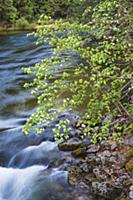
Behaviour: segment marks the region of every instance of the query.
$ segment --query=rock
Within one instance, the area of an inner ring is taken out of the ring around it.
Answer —
[[[124,167],[125,163],[126,160],[124,155],[121,153],[119,153],[118,157],[119,163],[121,167]]]
[[[82,143],[78,138],[74,139],[71,139],[66,142],[58,144],[58,146],[59,150],[64,151],[72,151],[80,147]]]
[[[129,196],[132,200],[133,198],[133,184],[130,188]]]
[[[99,155],[100,159],[101,159],[102,165],[104,165],[106,161],[106,158],[103,156]]]
[[[112,156],[117,156],[119,154],[116,152],[112,152]]]
[[[95,157],[93,156],[94,157],[89,158],[91,157],[86,157],[86,161],[89,174],[90,173],[92,173],[95,165],[96,165]]]
[[[96,177],[97,178],[101,178],[101,172],[99,168],[98,167],[93,169],[93,173]]]
[[[130,188],[131,191],[133,191],[133,184]]]
[[[18,153],[13,156],[8,164],[8,167],[17,168],[25,168],[34,165],[49,165],[50,163],[54,163],[58,161],[56,160],[62,160],[62,154],[59,150],[56,143],[54,143],[49,141],[45,141],[38,145],[33,145],[23,149],[23,150],[18,152]]]
[[[118,188],[114,187],[111,185],[109,185],[105,182],[100,182],[96,181],[98,182],[92,182],[92,191],[97,197],[98,200],[100,196],[101,197],[105,199],[112,200],[113,200],[121,195],[122,189],[123,188]]]
[[[133,137],[130,138],[126,140],[125,141],[124,143],[131,146],[132,148],[133,146]]]
[[[90,197],[84,196],[80,196],[79,198],[78,196],[76,200],[90,200]]]
[[[78,184],[77,183],[77,178],[73,176],[72,178],[72,175],[70,179],[69,177],[69,184],[74,185]]]
[[[107,150],[106,150],[101,154],[106,157],[110,157],[111,156],[111,152]]]
[[[130,191],[129,194],[129,196],[132,200],[133,198],[133,191]]]
[[[87,136],[83,139],[83,143],[87,143],[88,145],[91,144],[91,137]]]
[[[83,148],[79,148],[73,151],[72,154],[75,158],[81,157],[85,157],[87,153],[86,150],[86,148],[84,146]]]
[[[132,157],[133,159],[133,148],[129,149],[125,154],[125,157],[128,162]]]
[[[105,200],[114,200],[119,199],[128,200],[132,198],[133,188],[133,183],[131,180],[133,172],[133,148],[129,145],[124,147],[116,142],[110,140],[109,144],[106,142],[102,144],[101,143],[95,144],[90,143],[90,138],[86,138],[82,141],[78,138],[74,138],[65,142],[65,147],[66,151],[71,151],[69,152],[63,152],[64,155],[69,154],[68,158],[70,155],[71,159],[65,159],[67,166],[66,168],[69,172],[69,183],[74,186],[80,190],[87,191],[93,195],[94,199]],[[87,199],[82,195],[87,193],[86,192],[81,195],[77,195],[75,200],[89,200],[89,194]],[[129,185],[132,185],[132,186],[129,192]],[[74,146],[69,148],[71,144]],[[127,151],[126,154],[123,152]]]
[[[115,163],[116,162],[116,158],[113,156],[111,156],[109,160],[110,162]]]
[[[87,150],[87,153],[97,153],[99,151],[100,147],[101,146],[97,145],[92,144],[91,146],[90,144]]]
[[[88,173],[89,171],[88,165],[85,163],[83,163],[80,167],[83,172]]]
[[[78,186],[83,189],[85,189],[89,190],[89,187],[85,182],[81,181]]]
[[[130,161],[126,163],[125,167],[128,173],[129,173],[133,174],[133,159],[130,160]]]
[[[106,184],[98,182],[92,182],[92,186],[91,184],[92,188],[92,192],[96,195],[100,196],[104,196],[105,197],[107,193],[107,188]]]
[[[54,160],[52,161],[48,164],[48,168],[54,168],[52,167],[56,168],[59,167],[64,164],[65,160],[66,159],[61,158],[59,160],[58,158],[55,162]]]
[[[113,143],[111,146],[111,150],[115,150],[117,147],[117,143]]]
[[[107,141],[104,140],[100,142],[101,145],[106,146],[107,146]]]

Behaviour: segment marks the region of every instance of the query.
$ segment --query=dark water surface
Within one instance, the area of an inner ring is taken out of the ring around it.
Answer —
[[[23,135],[21,131],[26,120],[34,110],[36,106],[36,101],[29,91],[23,88],[24,83],[31,79],[28,75],[24,74],[20,67],[27,67],[34,64],[43,58],[51,56],[53,53],[51,49],[47,46],[36,46],[35,42],[35,38],[26,36],[26,33],[20,33],[16,34],[2,35],[0,37],[0,200],[66,200],[73,200],[74,197],[70,191],[71,190],[68,186],[67,179],[67,172],[53,167],[50,170],[48,167],[49,163],[57,161],[63,156],[59,151],[56,143],[48,141],[48,139],[52,140],[53,134],[52,129],[46,129],[46,134],[38,135],[31,133],[27,136]],[[56,122],[52,125],[55,126]]]
[[[52,52],[50,49],[44,46],[36,46],[35,42],[35,38],[26,36],[26,33],[21,33],[15,34],[10,35],[0,36],[0,104],[1,102],[0,111],[0,129],[5,129],[18,126],[24,123],[25,119],[30,115],[34,108],[36,103],[34,97],[30,95],[30,91],[26,91],[23,87],[24,83],[29,80],[29,76],[23,73],[21,67],[27,67],[33,65],[37,62],[46,57],[51,56]]]

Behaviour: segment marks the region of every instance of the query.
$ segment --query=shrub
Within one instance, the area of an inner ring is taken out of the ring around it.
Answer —
[[[23,17],[19,19],[16,21],[16,27],[19,28],[24,29],[29,28],[29,24],[27,20]]]
[[[40,106],[27,122],[25,126],[24,132],[28,133],[32,126],[40,125],[55,119],[60,113],[66,109],[71,112],[85,106],[85,111],[81,117],[81,123],[87,124],[82,135],[92,134],[92,138],[93,142],[111,137],[114,139],[120,138],[122,133],[129,132],[132,127],[131,123],[132,119],[131,100],[130,96],[131,92],[132,77],[131,72],[131,61],[132,57],[131,50],[131,14],[132,12],[130,2],[125,1],[104,0],[92,8],[90,6],[85,9],[80,19],[76,21],[71,19],[67,20],[54,20],[49,17],[45,17],[43,20],[43,27],[39,29],[35,34],[38,38],[39,36],[38,43],[49,43],[54,52],[53,57],[45,59],[31,68],[25,69],[26,72],[35,76],[33,83],[24,85],[34,87],[32,93],[36,95]],[[61,120],[55,131],[55,138],[68,137],[67,133],[68,129],[66,128],[65,123],[70,123],[68,119],[63,121]],[[78,60],[78,61],[69,72],[66,66],[75,56]],[[64,70],[57,79],[55,74],[59,72],[59,67],[64,66]],[[53,112],[49,112],[54,108],[58,108]],[[62,56],[66,53],[72,56]],[[65,136],[61,133],[63,127]],[[87,21],[87,14],[89,17],[89,21]],[[40,128],[36,130],[40,133]]]

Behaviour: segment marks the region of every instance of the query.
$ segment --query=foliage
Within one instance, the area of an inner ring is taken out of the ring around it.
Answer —
[[[121,138],[121,134],[129,133],[132,128],[131,121],[132,121],[131,96],[132,82],[131,65],[132,59],[131,48],[132,36],[131,32],[132,18],[132,10],[131,1],[122,0],[104,0],[91,7],[89,3],[79,19],[73,21],[72,19],[63,20],[63,19],[54,20],[50,17],[46,17],[43,20],[43,28],[40,28],[34,35],[38,37],[38,43],[49,43],[50,46],[54,53],[52,57],[43,60],[32,67],[25,69],[26,73],[31,74],[35,77],[33,82],[25,85],[27,87],[33,87],[32,94],[37,96],[39,107],[27,122],[25,126],[24,132],[28,133],[32,126],[41,126],[46,123],[52,121],[62,112],[67,109],[69,112],[73,111],[77,111],[84,107],[84,111],[81,117],[81,123],[85,124],[84,132],[83,136],[88,134],[92,135],[93,142],[111,137],[114,139]],[[64,123],[70,124],[68,119],[65,120],[60,122],[60,123],[55,131],[56,133],[55,137],[56,139],[64,137],[61,132],[64,127],[65,137],[66,139],[68,136],[68,130]],[[78,60],[71,70],[67,70],[68,65],[74,57],[78,59]],[[40,128],[36,130],[40,133]]]
[[[36,3],[38,12],[39,15],[43,14],[48,15],[54,18],[67,18],[76,14],[77,14],[78,11],[79,13],[79,9],[78,9],[80,4],[82,0],[53,0],[55,1],[51,0],[49,0],[44,2],[40,1]]]
[[[73,16],[79,12],[79,8],[80,2],[83,0],[49,0],[45,1],[39,0],[0,0],[0,21],[3,22],[9,23],[13,23],[21,18],[24,18],[30,22],[37,20],[39,16],[43,14],[53,16],[51,17],[58,18],[62,17],[64,18],[68,17]]]
[[[0,0],[0,19],[1,21],[5,21],[10,23],[14,23],[17,16],[17,10],[14,6],[13,4],[13,0]]]
[[[18,19],[22,18],[22,19],[24,18],[30,22],[31,21],[34,19],[34,12],[35,2],[32,0],[14,0],[14,5],[17,10],[18,14]]]
[[[23,17],[19,19],[16,21],[16,27],[23,29],[29,26],[29,24],[27,20]]]

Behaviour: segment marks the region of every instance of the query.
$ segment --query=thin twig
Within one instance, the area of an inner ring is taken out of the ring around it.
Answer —
[[[122,112],[118,104],[116,102],[115,105],[122,116]]]
[[[118,79],[131,80],[129,81],[133,80],[133,77],[121,77],[111,76],[107,75],[109,76],[105,75],[102,75],[102,77],[109,78]]]
[[[128,119],[124,118],[120,119],[122,118],[116,120],[110,124],[108,125],[111,126],[112,126],[120,122],[123,122],[127,120]]]
[[[118,102],[118,103],[122,109],[131,120],[133,120],[133,118],[128,112],[125,107],[120,103],[122,102]]]
[[[131,80],[129,80],[121,89],[120,91],[124,90],[131,82]]]
[[[122,96],[121,100],[125,98],[131,90],[129,90]]]

